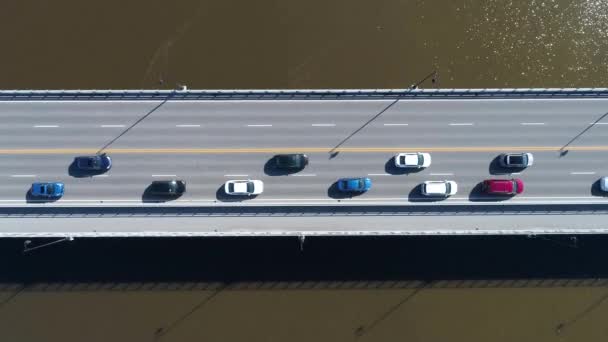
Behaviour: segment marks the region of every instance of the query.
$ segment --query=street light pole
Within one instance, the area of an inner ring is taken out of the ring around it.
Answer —
[[[25,253],[38,249],[52,245],[65,241],[72,241],[75,239],[71,236],[67,236],[65,237],[51,242],[36,246],[32,247],[28,247],[31,245],[32,241],[30,240],[25,240],[23,245],[24,249],[23,248],[23,253]]]

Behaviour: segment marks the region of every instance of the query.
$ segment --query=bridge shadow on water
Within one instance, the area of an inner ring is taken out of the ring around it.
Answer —
[[[604,262],[608,257],[608,235],[583,235],[579,236],[527,236],[403,237],[306,237],[303,242],[297,237],[221,238],[85,238],[62,242],[23,253],[24,239],[0,239],[0,283],[60,282],[65,283],[110,282],[201,282],[352,281],[373,280],[382,281],[484,279],[516,279],[599,278],[608,276],[608,265]],[[34,239],[27,246],[37,246],[54,241],[50,239]]]

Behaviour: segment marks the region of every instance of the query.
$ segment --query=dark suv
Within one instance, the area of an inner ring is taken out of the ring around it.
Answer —
[[[302,169],[308,165],[308,156],[304,154],[284,154],[280,155],[277,155],[274,157],[275,161],[275,165],[278,169],[293,170],[297,170]]]
[[[149,188],[149,192],[151,195],[166,196],[176,196],[174,197],[181,196],[186,190],[186,183],[181,180],[169,180],[165,181],[153,181]]]
[[[78,169],[83,171],[92,172],[104,172],[110,170],[112,164],[111,159],[106,153],[92,156],[80,156],[75,158],[75,163]]]

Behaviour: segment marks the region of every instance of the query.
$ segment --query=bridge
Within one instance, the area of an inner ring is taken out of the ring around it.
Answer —
[[[608,154],[608,88],[589,88],[579,89],[292,90],[188,91],[0,91],[0,223],[2,236],[90,236],[139,235],[223,235],[394,234],[490,234],[584,232],[603,232],[603,212],[608,202],[598,184],[605,171]],[[92,177],[75,176],[70,168],[75,156],[103,152],[111,156],[114,164],[108,173]],[[526,186],[524,194],[512,197],[487,196],[480,192],[479,183],[486,178],[521,178]],[[146,196],[145,189],[152,181],[176,178],[187,182],[187,192],[177,200],[164,202]],[[233,198],[222,192],[222,184],[229,179],[261,179],[265,185],[264,193],[254,198]],[[66,184],[65,196],[56,202],[40,202],[28,196],[29,185],[36,181],[60,181]],[[392,157],[398,152],[427,152],[432,154],[432,166],[417,172],[405,172],[394,167]],[[279,153],[307,153],[311,162],[303,171],[286,175],[272,168],[271,157]],[[430,200],[420,195],[420,184],[426,180],[456,180],[459,193],[444,200]],[[535,165],[513,174],[497,167],[496,156],[508,152],[533,152]],[[334,182],[340,177],[371,177],[373,189],[359,196],[344,196],[336,191]],[[162,214],[169,207],[187,211],[187,220]],[[145,217],[131,218],[124,216],[145,208]],[[274,207],[279,213],[290,212],[282,218],[267,216]],[[303,206],[304,218],[292,219]],[[228,209],[231,215],[208,215]],[[454,215],[454,207],[462,212],[476,215]],[[424,215],[402,214],[423,211]],[[372,217],[361,212],[379,213]],[[236,215],[240,209],[249,215]],[[138,221],[137,229],[128,228]]]

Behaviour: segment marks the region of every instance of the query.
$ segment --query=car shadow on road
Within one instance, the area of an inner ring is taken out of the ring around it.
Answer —
[[[25,195],[26,204],[27,203],[33,203],[31,204],[40,203],[52,203],[57,201],[61,198],[59,197],[50,197],[52,198],[38,197],[34,196],[31,191],[31,187],[30,189],[28,189]]]
[[[469,196],[469,201],[474,202],[500,202],[508,200],[514,197],[516,195],[498,195],[488,194],[483,191],[482,182],[480,182],[470,191]]]
[[[401,168],[396,166],[395,163],[395,158],[394,156],[392,157],[386,161],[385,166],[385,172],[392,175],[401,175],[405,174],[406,175],[414,173],[417,173],[425,169],[423,168]]]
[[[285,169],[281,169],[276,166],[276,156],[273,156],[273,157],[267,160],[267,161],[264,165],[264,173],[269,176],[285,176],[302,171],[299,169],[289,170]]]
[[[509,175],[513,173],[517,173],[521,172],[526,168],[506,168],[502,166],[501,166],[499,161],[501,156],[497,156],[490,162],[489,167],[489,173],[492,175]]]
[[[438,202],[446,200],[449,197],[437,196],[426,196],[422,194],[422,184],[418,184],[409,192],[408,197],[408,201],[413,202]]]
[[[177,199],[181,197],[181,195],[170,196],[164,195],[156,195],[151,193],[151,185],[150,185],[143,191],[141,199],[143,203],[162,203],[172,201]]]
[[[226,193],[224,188],[224,184],[223,184],[217,189],[216,194],[216,198],[218,201],[225,202],[240,202],[254,199],[258,197],[258,195],[248,195],[250,196],[244,195],[230,195]]]
[[[344,192],[339,190],[338,187],[338,182],[336,181],[328,187],[327,192],[327,196],[334,199],[348,199],[360,196],[365,192]]]
[[[600,185],[600,178],[593,183],[592,184],[590,190],[592,196],[604,197],[608,197],[608,192],[602,191]]]

